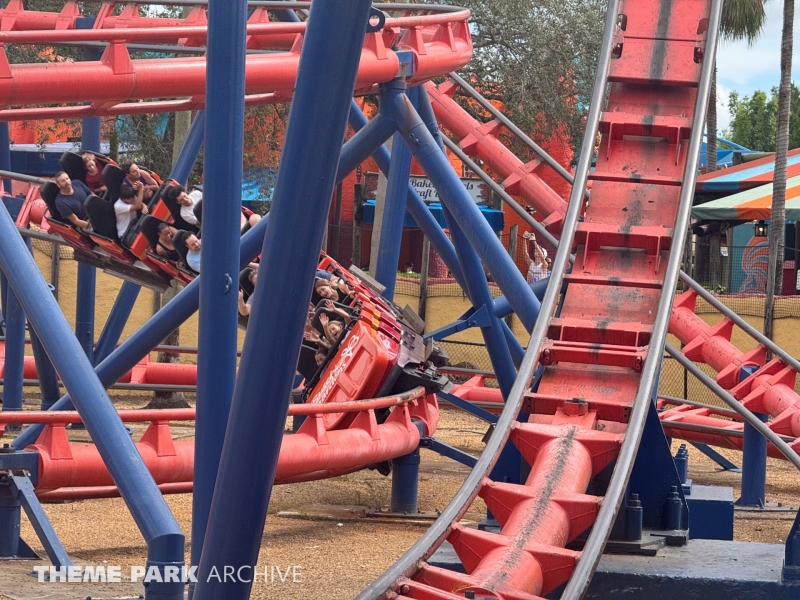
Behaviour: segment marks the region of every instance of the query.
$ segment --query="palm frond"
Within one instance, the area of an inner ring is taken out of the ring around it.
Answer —
[[[765,18],[764,0],[725,0],[722,11],[720,27],[720,33],[722,38],[730,41],[745,40],[750,44],[756,41],[760,34],[764,24]]]

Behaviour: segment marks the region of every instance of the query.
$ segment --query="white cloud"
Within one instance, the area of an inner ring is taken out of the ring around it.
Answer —
[[[765,4],[767,16],[762,34],[751,47],[744,41],[732,43],[721,41],[717,54],[718,82],[718,97],[721,96],[719,89],[723,87],[740,92],[741,95],[750,95],[754,91],[760,89],[768,93],[772,87],[779,85],[780,71],[780,47],[782,31],[782,20],[783,6],[781,2],[771,1]],[[800,78],[800,56],[796,43],[793,55],[792,79],[796,81]],[[800,29],[800,11],[796,11],[794,24],[795,40]]]
[[[725,85],[718,81],[716,90],[717,98],[716,107],[717,105],[717,126],[718,136],[722,136],[722,131],[730,125],[731,119],[728,109],[728,100],[731,89]]]

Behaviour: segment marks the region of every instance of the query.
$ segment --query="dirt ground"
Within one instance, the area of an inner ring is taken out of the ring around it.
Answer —
[[[291,600],[322,596],[336,600],[352,598],[390,565],[425,532],[425,522],[391,522],[376,518],[349,518],[353,507],[388,509],[392,480],[368,470],[330,480],[275,487],[263,536],[259,565],[272,573],[266,582],[259,580],[253,589],[253,598]],[[121,499],[104,499],[45,505],[46,511],[61,540],[76,564],[121,565],[125,574],[131,565],[145,564],[146,547]],[[111,584],[107,590],[94,584],[49,584],[43,596],[41,585],[28,574],[35,563],[27,562],[0,568],[0,599],[64,598],[137,597],[141,588],[133,583]],[[445,507],[469,470],[428,450],[423,450],[419,490],[420,512],[432,513]],[[443,410],[437,438],[469,453],[480,453],[486,424],[461,412]],[[754,515],[736,512],[735,539],[783,544],[795,514]],[[787,462],[769,459],[767,499],[797,508],[800,497],[800,475]],[[690,447],[689,473],[696,484],[732,486],[738,498],[739,475],[719,471],[711,461]],[[192,499],[190,494],[167,496],[167,501],[187,537],[187,561]],[[280,514],[320,506],[335,518],[294,518]],[[128,396],[116,400],[118,408],[137,408],[146,404],[148,396]],[[472,523],[481,520],[486,506],[478,500],[464,519]],[[22,535],[36,550],[42,550],[30,525],[23,518]],[[189,424],[173,427],[175,437],[192,437]],[[74,440],[87,439],[84,431],[69,434]],[[740,462],[738,453],[722,451],[733,461]],[[294,577],[285,577],[291,567]]]

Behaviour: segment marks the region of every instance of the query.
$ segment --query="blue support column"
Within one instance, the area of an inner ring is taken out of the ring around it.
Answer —
[[[466,287],[458,259],[452,244],[417,192],[409,182],[406,200],[407,210],[445,263],[461,287]],[[361,129],[369,126],[379,118],[381,125],[380,132],[386,131],[385,126],[388,117],[379,114],[376,118],[369,122],[356,102],[352,100],[349,116],[349,125],[360,134]],[[355,135],[343,148],[341,164],[345,166],[339,170],[339,179],[343,177],[358,164],[366,158],[358,154],[358,161],[348,157],[346,162],[345,155],[355,149],[350,146],[358,142]],[[387,148],[381,144],[372,155],[381,171],[388,176],[390,166],[390,154]],[[392,120],[392,131],[396,127]],[[377,133],[372,139],[378,138]]]
[[[767,440],[752,426],[745,422],[744,427],[742,467],[741,497],[734,503],[738,506],[743,506],[763,508],[765,503]],[[744,380],[755,372],[757,368],[753,366],[746,366],[741,369],[740,380]],[[768,415],[761,413],[754,413],[765,423],[768,419]]]
[[[261,272],[255,291],[223,451],[202,554],[194,598],[198,600],[234,600],[248,598],[252,583],[238,581],[231,583],[207,578],[212,568],[252,569],[256,564],[277,463],[300,344],[336,173],[370,8],[370,0],[353,0],[344,4],[333,0],[315,0],[308,20],[273,203],[262,252]]]
[[[410,453],[392,460],[392,478],[390,510],[395,513],[414,514],[418,512],[418,491],[420,456],[419,447]],[[422,438],[424,426],[422,422],[415,421]]]
[[[474,307],[485,306],[490,319],[490,326],[480,327],[503,397],[507,398],[516,377],[516,372],[510,349],[518,350],[516,345],[506,339],[511,332],[503,321],[495,315],[493,300],[479,255],[472,246],[449,208],[443,204],[442,208],[444,216],[450,230],[454,245],[459,257],[467,285],[465,289]],[[420,127],[429,137],[429,144],[425,147],[428,155],[436,154],[444,160],[450,172],[454,172],[447,161],[445,151],[433,110],[425,90],[421,88],[418,104]],[[494,480],[516,483],[520,483],[523,463],[521,455],[517,449],[511,445],[506,445],[497,461],[491,475]],[[487,511],[487,522],[493,522],[492,514]],[[459,188],[464,190],[460,180],[456,178]],[[398,124],[401,132],[403,126]]]
[[[94,362],[94,335],[95,313],[96,283],[96,268],[78,261],[76,308],[75,333],[84,351],[90,362]],[[101,152],[101,117],[88,117],[82,119],[81,142],[81,151],[88,151]],[[85,52],[91,54],[96,54],[95,50],[89,49]]]
[[[388,175],[386,196],[380,233],[380,241],[375,278],[386,287],[382,296],[393,301],[397,274],[406,205],[406,200],[412,157],[411,152],[400,134],[394,133],[390,166]],[[398,90],[405,90],[405,79],[398,78],[388,85]],[[408,91],[418,97],[418,90],[413,88]]]
[[[193,508],[191,543],[191,565],[199,565],[201,557],[236,376],[238,316],[238,287],[244,117],[246,30],[248,11],[246,0],[210,0],[208,12],[209,21],[207,46],[205,139],[212,140],[204,153],[204,181],[203,222],[212,226],[203,227],[201,263],[202,271],[199,293],[198,351]]]
[[[6,333],[3,393],[3,411],[22,411],[23,376],[25,343],[26,317],[18,298],[9,285],[7,291],[5,314]],[[8,426],[12,430],[19,430],[19,426]],[[5,207],[0,209],[5,212]]]
[[[176,161],[171,170],[170,177],[184,186],[187,181],[204,141],[206,121],[205,114],[205,110],[200,110],[196,114],[191,124],[189,131]]]
[[[143,462],[110,400],[78,342],[75,338],[7,211],[0,208],[0,267],[8,278],[8,282],[20,301],[32,327],[36,331],[67,389],[73,397],[79,413],[148,546],[148,564],[158,567],[163,576],[165,566],[183,566],[184,537],[153,479]],[[150,583],[146,589],[147,599],[183,600],[183,585],[179,583]]]
[[[10,138],[8,121],[0,122],[0,170],[11,171]],[[3,179],[3,188],[6,193],[11,194],[12,192],[12,182],[8,179]]]
[[[60,397],[60,390],[55,370],[41,342],[35,332],[31,329],[30,334],[33,354],[36,366],[41,396],[41,405],[40,409],[43,411],[48,410]]]
[[[117,297],[98,341],[95,351],[94,360],[95,364],[102,362],[113,350],[118,342],[132,311],[139,293],[141,286],[125,280],[119,291]]]
[[[527,330],[532,330],[540,307],[540,303],[463,185],[408,98],[397,95],[393,108],[398,127],[404,138],[437,190],[443,206],[449,209],[470,243],[493,277]],[[462,269],[467,270],[462,261]]]
[[[200,277],[196,279],[106,358],[95,370],[103,386],[107,388],[115,383],[168,335],[187,320],[198,309]],[[268,214],[241,238],[240,260],[239,267],[242,268],[259,254],[267,225],[270,219]],[[23,433],[12,442],[12,447],[19,450],[35,442],[42,430],[43,425],[30,425]],[[69,395],[63,395],[49,410],[67,410],[72,406]]]
[[[31,327],[29,332],[30,336],[33,356],[35,361],[41,396],[41,410],[48,410],[60,398],[60,390],[55,370],[41,342],[33,329]],[[30,253],[33,253],[31,238],[25,236],[24,241]],[[47,286],[52,292],[54,288],[50,285]]]

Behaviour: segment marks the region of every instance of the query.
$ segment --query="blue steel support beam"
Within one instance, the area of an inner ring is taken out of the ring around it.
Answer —
[[[511,306],[505,296],[500,296],[494,299],[494,312],[497,317],[502,318],[510,315],[514,312]],[[549,277],[529,284],[529,286],[539,301],[543,298],[546,289],[549,282]],[[562,292],[566,289],[566,284],[563,285]]]
[[[158,567],[163,576],[165,566],[183,566],[184,537],[153,479],[143,462],[102,385],[65,319],[19,234],[7,210],[0,208],[0,266],[21,303],[33,328],[43,343],[65,386],[75,400],[76,407],[132,516],[148,545],[148,564]],[[179,583],[152,583],[147,586],[146,598],[183,600],[183,585]]]
[[[170,178],[185,186],[187,181],[204,141],[206,123],[205,110],[200,110],[196,114],[191,124],[189,131],[177,158],[171,170]]]
[[[41,342],[33,329],[30,327],[30,333],[32,352],[36,366],[37,375],[41,396],[41,410],[48,410],[59,398],[61,394],[55,370]],[[33,253],[31,238],[25,236],[24,240],[29,252]],[[52,291],[53,287],[48,284],[48,288]]]
[[[10,139],[8,122],[0,122],[0,169],[8,171],[11,171]],[[8,179],[3,179],[3,188],[6,193],[11,194],[12,190],[12,181]]]
[[[767,441],[752,425],[745,421],[743,435],[741,497],[734,503],[738,506],[745,506],[763,508],[765,504]],[[752,375],[758,370],[756,366],[745,366],[741,368],[740,381]],[[769,415],[761,413],[753,413],[765,423],[768,419]]]
[[[461,287],[465,287],[463,275],[454,247],[419,195],[409,182],[406,200],[406,206],[409,213],[431,243]],[[367,126],[368,120],[361,110],[357,103],[353,100],[350,107],[349,124],[354,130],[358,131]],[[390,152],[382,143],[372,155],[379,168],[384,174],[388,175],[390,164]],[[339,173],[342,177],[348,173],[341,168]],[[355,136],[344,147],[353,142]]]
[[[492,297],[480,258],[471,245],[449,207],[443,205],[442,209],[460,262],[467,287],[464,288],[474,307],[479,308],[485,305],[489,318],[489,324],[480,327],[504,399],[508,395],[516,377],[516,372],[508,345],[501,325],[502,321],[494,315]],[[421,128],[428,134],[432,143],[431,152],[436,153],[444,159],[450,172],[454,174],[446,158],[445,150],[439,134],[438,125],[425,89],[417,89],[417,103],[411,102],[412,107],[421,111],[419,119],[422,124]],[[390,110],[398,106],[393,96]],[[463,190],[462,182],[456,177],[456,185]],[[486,223],[482,216],[478,213],[484,224]],[[409,99],[405,98],[407,104]]]
[[[5,314],[5,332],[6,336],[5,345],[4,379],[3,388],[3,411],[22,411],[23,379],[25,344],[26,316],[17,296],[11,286],[7,284]],[[19,426],[10,428],[11,430],[19,430]],[[8,214],[4,206],[1,211]]]
[[[94,361],[96,365],[101,362],[111,353],[118,342],[124,328],[132,311],[139,293],[141,286],[128,281],[124,281],[118,293],[117,297],[95,348]]]
[[[202,276],[199,276],[147,322],[96,367],[96,374],[106,389],[115,383],[166,337],[189,318],[199,307],[199,287]],[[269,219],[268,214],[242,237],[241,242],[239,268],[246,266],[260,251]],[[12,442],[12,447],[19,450],[35,442],[44,426],[35,424],[30,426]],[[71,405],[69,394],[62,396],[49,410],[67,410]]]
[[[79,262],[77,266],[78,271],[77,276],[76,307],[75,333],[87,357],[93,363],[94,351],[95,302],[96,294],[96,267]],[[101,152],[101,117],[88,117],[82,119],[81,142],[81,151],[88,151]],[[86,54],[96,54],[97,50],[87,49]],[[86,58],[92,59],[97,57],[90,56]]]
[[[406,200],[412,157],[411,152],[400,134],[395,132],[393,140],[390,166],[387,181],[387,188],[380,233],[380,239],[375,278],[386,287],[382,296],[393,301],[396,281],[406,205]],[[399,78],[385,85],[402,94],[406,88],[404,78]],[[418,99],[418,90],[413,89],[408,91],[413,94]]]
[[[315,0],[307,24],[283,153],[275,187],[273,206],[262,252],[262,275],[257,283],[247,331],[200,566],[194,600],[249,598],[251,582],[224,583],[207,577],[213,567],[253,568],[256,564],[276,468],[300,344],[328,211],[370,8],[370,0],[353,0],[343,3],[332,0]]]
[[[35,332],[31,329],[30,333],[32,350],[36,366],[41,396],[41,411],[49,410],[52,405],[58,400],[61,394],[55,370],[41,342]]]
[[[511,354],[511,346],[506,339],[505,323],[494,314],[492,297],[480,258],[448,206],[443,201],[442,210],[458,255],[468,287],[464,288],[474,306],[485,306],[490,318],[490,326],[481,329],[503,398],[507,398],[516,377],[516,372]],[[442,197],[439,187],[443,182],[439,182],[432,176],[421,156],[436,157],[443,161],[450,174],[455,175],[449,164],[429,98],[423,88],[420,92],[418,105],[422,116],[416,115],[420,125],[415,129],[428,135],[428,141],[422,144],[426,151],[415,154]],[[514,446],[507,445],[500,454],[491,475],[494,480],[516,483],[521,482],[522,456]],[[455,177],[454,181],[450,178],[449,185],[455,185],[463,192],[464,188],[459,178]],[[412,143],[418,141],[413,133],[407,132],[407,141],[414,151]],[[491,230],[474,204],[470,201],[470,207],[475,208],[481,223]],[[405,97],[403,105],[416,110]],[[403,125],[398,122],[398,129],[403,133]],[[436,160],[427,162],[429,166],[436,164]],[[487,519],[492,520],[491,513],[487,513]],[[397,113],[396,118],[402,118],[402,113]],[[507,259],[509,255],[500,247]],[[512,268],[518,273],[512,261]],[[496,240],[492,231],[491,238]]]
[[[417,159],[436,188],[443,205],[449,209],[472,246],[508,299],[511,305],[527,330],[532,330],[540,307],[540,303],[510,257],[451,167],[444,153],[440,148],[407,97],[397,95],[393,109],[398,128]],[[468,269],[462,264],[462,269]]]
[[[357,133],[342,146],[337,174],[337,182],[341,181],[359,165],[383,147],[384,142],[396,132],[396,126],[393,119],[380,113],[368,121],[357,102],[353,100],[350,108],[349,123]],[[390,161],[388,148],[386,152],[385,167],[384,171],[388,174]],[[383,98],[385,89],[382,85],[379,91],[379,98]]]
[[[501,319],[498,319],[508,346],[514,366],[518,369],[523,359],[525,350],[511,330],[507,323]]]
[[[212,140],[204,153],[204,183],[203,222],[212,226],[203,227],[201,263],[203,276],[200,285],[200,308],[198,330],[197,399],[194,483],[192,511],[191,565],[199,565],[209,519],[209,515],[236,377],[238,314],[238,286],[244,120],[244,92],[247,8],[247,0],[210,0],[208,13],[209,21],[207,46],[205,139]]]

